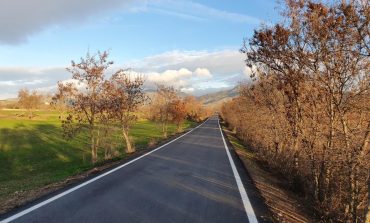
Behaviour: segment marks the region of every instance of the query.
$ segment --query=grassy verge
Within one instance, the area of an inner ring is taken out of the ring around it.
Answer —
[[[43,187],[50,184],[64,180],[69,177],[86,171],[94,167],[90,161],[90,152],[87,142],[87,135],[82,133],[72,140],[67,140],[63,138],[61,124],[58,118],[58,114],[54,112],[44,111],[36,112],[35,118],[31,120],[21,115],[25,112],[18,110],[0,110],[0,204],[4,203],[18,194],[25,194],[32,190]],[[131,131],[131,134],[137,150],[145,148],[150,144],[164,140],[160,130],[156,123],[141,118]],[[118,143],[119,147],[115,148],[120,154],[114,160],[118,160],[126,157],[123,145],[120,141],[119,133],[118,131],[111,134],[110,141]],[[184,122],[183,130],[195,126],[195,123],[189,122]],[[175,125],[169,125],[169,135],[175,134],[176,130]],[[104,158],[103,151],[100,151],[100,158]],[[105,161],[101,159],[98,165]]]
[[[246,146],[237,138],[235,134],[223,126],[223,129],[228,139],[234,148],[237,154],[240,158],[256,186],[264,199],[266,204],[272,212],[274,219],[271,221],[278,222],[299,222],[303,223],[310,222],[314,222],[310,209],[304,202],[304,200],[288,189],[289,187],[286,179],[277,173],[274,172],[264,165],[262,165],[262,162],[256,153]]]

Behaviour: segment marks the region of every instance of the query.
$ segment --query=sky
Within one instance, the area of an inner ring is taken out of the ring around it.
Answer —
[[[171,85],[188,94],[200,95],[233,87],[241,81],[248,80],[249,72],[244,63],[245,56],[239,52],[244,38],[250,38],[253,34],[253,30],[264,24],[271,24],[279,21],[278,5],[275,0],[117,0],[0,0],[0,99],[15,98],[20,88],[35,89],[46,93],[54,91],[57,81],[70,80],[71,74],[66,71],[72,60],[77,61],[87,53],[108,50],[114,63],[112,69],[106,74],[120,68],[130,68],[133,72],[145,75],[147,88],[153,87],[155,83]]]

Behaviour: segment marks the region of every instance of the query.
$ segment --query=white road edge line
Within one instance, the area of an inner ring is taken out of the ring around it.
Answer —
[[[241,196],[245,211],[247,215],[249,222],[250,223],[258,223],[258,221],[251,204],[247,194],[240,177],[230,153],[222,131],[222,129],[220,125],[220,121],[218,118],[218,124],[219,128],[223,141],[226,152],[232,169],[238,188],[239,191]]]
[[[85,182],[54,196],[29,208],[26,209],[1,221],[0,222],[1,223],[6,223],[10,222],[27,214],[47,204],[52,202],[85,186],[118,170],[144,157],[156,151],[185,136],[201,126],[209,120],[207,119],[201,124],[180,136],[161,146],[132,160],[113,169],[100,175]]]

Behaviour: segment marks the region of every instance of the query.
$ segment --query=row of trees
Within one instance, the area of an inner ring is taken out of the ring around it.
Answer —
[[[179,96],[178,92],[171,86],[158,85],[157,88],[156,94],[155,94],[149,107],[148,118],[151,120],[159,122],[161,126],[164,137],[167,137],[167,132],[168,124],[172,122],[176,124],[178,133],[180,131],[183,123],[185,119],[194,121],[198,122],[204,119],[210,115],[210,111],[205,108],[201,102],[197,100],[194,96],[187,96],[183,98]]]
[[[146,117],[161,123],[164,136],[167,137],[167,127],[168,123],[176,123],[179,131],[186,117],[195,121],[200,121],[203,110],[203,106],[195,98],[189,97],[183,99],[178,96],[178,92],[172,87],[167,87],[159,84],[153,100],[144,92],[144,77],[139,75],[131,75],[129,70],[124,70],[120,69],[112,74],[109,79],[104,76],[111,70],[112,61],[108,60],[108,52],[100,52],[93,56],[88,53],[85,58],[81,58],[78,63],[72,61],[71,66],[67,69],[72,75],[72,81],[66,83],[58,82],[57,92],[52,98],[52,104],[59,111],[65,136],[70,138],[75,137],[81,130],[87,130],[93,163],[98,160],[98,149],[104,146],[106,157],[109,153],[113,145],[109,138],[115,128],[119,128],[121,132],[121,137],[127,153],[135,152],[129,132],[138,119],[138,115],[146,111]],[[187,108],[192,106],[193,110]]]
[[[42,105],[42,102],[43,96],[36,91],[32,91],[31,93],[28,89],[20,89],[18,93],[18,105],[23,108],[27,110],[28,115],[29,119],[32,119],[34,110]]]
[[[143,76],[131,75],[129,70],[124,70],[120,69],[112,74],[109,79],[104,76],[110,69],[113,62],[108,60],[108,52],[100,52],[96,55],[92,55],[88,54],[77,63],[73,61],[71,65],[67,70],[72,74],[72,81],[66,82],[58,82],[56,92],[51,98],[49,108],[56,109],[59,113],[59,118],[63,124],[64,135],[68,138],[73,138],[82,131],[88,130],[89,134],[89,143],[91,150],[92,162],[96,162],[98,158],[98,147],[104,147],[106,158],[110,158],[113,144],[107,140],[116,127],[120,128],[121,134],[127,153],[135,152],[130,135],[130,130],[137,120],[139,114],[144,113],[144,117],[159,123],[164,136],[167,137],[168,131],[168,125],[172,123],[176,124],[178,133],[181,129],[185,119],[198,122],[206,118],[210,112],[193,96],[180,97],[178,91],[171,86],[157,85],[157,90],[152,97],[145,93],[143,88],[144,82]],[[18,101],[17,106],[26,109],[30,119],[33,118],[33,111],[42,107],[43,101],[49,101],[44,96],[36,91],[30,91],[27,89],[20,89],[18,96]]]
[[[222,115],[226,122],[234,128],[239,137],[258,151],[259,155],[272,167],[280,170],[290,179],[293,186],[301,191],[315,204],[324,221],[341,222],[364,222],[368,207],[370,164],[369,132],[370,128],[370,78],[370,30],[370,10],[368,1],[344,1],[330,5],[309,1],[290,0],[286,2],[285,21],[272,27],[263,27],[255,32],[253,37],[247,41],[241,51],[247,56],[246,63],[251,69],[254,83],[241,85],[239,97],[223,106]]]
[[[112,74],[109,79],[104,76],[113,63],[108,59],[108,52],[100,52],[96,55],[90,55],[89,53],[77,63],[72,61],[71,66],[67,69],[72,75],[73,82],[65,83],[59,82],[56,94],[53,97],[53,103],[60,113],[60,117],[63,123],[64,134],[69,137],[73,137],[82,130],[88,130],[92,161],[94,164],[98,158],[98,149],[103,140],[111,133],[112,128],[117,126],[121,131],[122,140],[126,143],[126,152],[131,153],[135,151],[129,136],[130,129],[137,119],[137,110],[147,99],[143,91],[144,78],[140,76],[132,76],[128,71],[120,69]],[[67,112],[67,118],[62,117]]]

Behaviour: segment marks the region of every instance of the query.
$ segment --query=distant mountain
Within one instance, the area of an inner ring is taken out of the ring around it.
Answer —
[[[234,87],[234,88],[227,90],[220,91],[203,95],[198,97],[199,100],[203,101],[204,104],[209,105],[217,105],[232,99],[233,98],[239,95],[238,88],[239,87]]]
[[[228,101],[237,96],[238,96],[238,87],[233,87],[235,88],[220,91],[203,95],[197,97],[197,99],[202,101],[204,104],[213,106],[214,105],[220,105],[224,102]],[[10,98],[8,99],[0,100],[0,104],[4,105],[18,102],[18,98]],[[144,91],[148,97],[152,98],[156,92],[156,90],[154,89],[144,89]],[[179,92],[179,96],[181,97],[185,97],[191,95],[183,92]],[[44,99],[45,103],[47,100],[47,102],[51,101],[50,95],[45,95]]]
[[[157,91],[156,89],[146,88],[148,89],[144,89],[144,93],[151,98],[154,96]],[[180,91],[176,94],[182,98],[186,97],[187,96],[191,96],[188,94]]]
[[[8,98],[4,99],[0,99],[0,101],[6,101],[13,102],[17,102],[18,100],[18,98]]]

